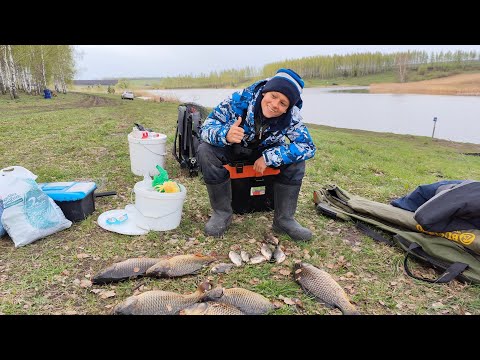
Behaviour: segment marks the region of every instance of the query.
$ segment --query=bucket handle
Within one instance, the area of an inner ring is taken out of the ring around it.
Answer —
[[[132,204],[141,215],[142,213],[142,216],[151,218],[160,219],[164,217],[166,217],[175,213],[178,212],[178,209],[171,212],[158,217],[145,216],[139,209],[135,207],[135,204]]]
[[[143,147],[152,153],[156,155],[163,156],[164,156],[168,153],[166,152],[165,152],[162,154],[157,153],[148,148],[147,145],[143,144],[141,144]]]
[[[133,199],[134,189],[132,189],[130,193],[130,202],[141,215],[145,217],[145,215],[137,208],[136,207]],[[157,218],[160,218],[168,216],[172,214],[173,214],[179,210],[177,209],[167,214],[163,215]],[[151,216],[146,216],[149,217]]]

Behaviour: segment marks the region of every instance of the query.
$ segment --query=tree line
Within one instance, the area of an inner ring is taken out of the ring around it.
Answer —
[[[72,82],[75,72],[74,47],[70,45],[0,45],[0,92],[4,95],[8,92],[12,100],[19,98],[19,91],[29,95],[38,95],[48,88],[48,84],[53,84],[55,91],[66,93],[68,84]]]
[[[420,75],[430,71],[441,71],[464,70],[480,66],[480,54],[475,51],[463,51],[459,50],[452,52],[428,53],[424,51],[415,51],[399,52],[386,54],[378,52],[372,53],[358,53],[342,55],[313,56],[274,62],[259,68],[249,67],[210,72],[209,74],[189,75],[162,78],[158,86],[164,88],[213,88],[238,87],[249,82],[273,76],[278,68],[293,68],[306,80],[358,77],[395,71],[399,82],[407,81],[409,71],[417,71]],[[0,45],[0,92],[4,94],[8,93],[12,99],[19,98],[19,92],[31,95],[39,95],[52,84],[57,92],[67,93],[67,85],[71,83],[75,73],[74,46],[68,45]]]
[[[463,51],[459,50],[454,52],[427,53],[426,51],[411,51],[390,53],[386,54],[378,52],[372,53],[358,53],[342,55],[313,56],[276,62],[268,64],[259,69],[250,67],[238,70],[232,69],[219,72],[211,72],[210,74],[190,75],[175,77],[166,77],[161,80],[160,86],[166,88],[209,88],[236,87],[247,81],[253,81],[273,76],[278,68],[289,68],[294,69],[306,80],[358,77],[389,72],[394,72],[397,76],[399,82],[407,81],[408,71],[418,71],[419,73],[429,71],[441,71],[464,70],[470,67],[480,65],[480,54],[475,51]]]

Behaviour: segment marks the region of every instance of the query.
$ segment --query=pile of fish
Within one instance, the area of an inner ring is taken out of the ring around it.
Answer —
[[[205,281],[199,285],[195,292],[185,295],[167,291],[154,290],[131,296],[114,307],[112,314],[154,315],[171,315],[175,314],[192,315],[233,315],[252,314],[257,315],[270,313],[274,308],[273,304],[262,295],[240,287],[232,288],[214,287],[210,281]],[[140,276],[150,276],[160,278],[171,278],[183,276],[189,274],[197,274],[207,265],[215,261],[215,257],[199,254],[164,256],[157,258],[132,258],[112,265],[102,270],[91,279],[93,284],[102,284],[136,278]],[[345,315],[358,315],[359,313],[339,284],[326,272],[310,264],[303,262],[299,262],[294,265],[294,279],[308,295],[312,295],[318,300],[330,307],[336,307]],[[244,264],[256,264],[266,261],[280,263],[285,260],[285,255],[278,242],[273,251],[269,245],[263,243],[260,249],[260,253],[251,258],[247,252],[243,251],[239,253],[230,250],[229,257],[232,263],[221,263],[210,268],[212,273],[220,273],[227,272],[234,266],[240,267]]]
[[[229,251],[229,257],[232,262],[235,266],[239,267],[243,265],[243,263],[250,264],[258,264],[266,261],[279,263],[283,262],[286,258],[285,254],[282,250],[280,245],[276,245],[274,250],[272,251],[271,247],[266,243],[262,243],[262,245],[260,249],[260,253],[252,257],[245,251],[240,251],[240,254],[234,251]]]
[[[294,265],[294,278],[296,282],[300,284],[304,292],[315,297],[319,301],[330,307],[335,307],[341,310],[344,315],[361,315],[350,301],[346,293],[334,279],[326,272],[308,263],[301,262]]]
[[[243,288],[233,288],[227,289],[220,287],[212,288],[212,283],[208,280],[199,285],[196,291],[192,294],[184,295],[173,292],[158,290],[147,291],[138,295],[131,296],[114,307],[112,313],[116,315],[175,315],[179,314],[184,315],[257,315],[266,314],[273,310],[274,306],[269,300],[262,295]]]
[[[169,278],[178,277],[190,274],[197,274],[205,266],[216,260],[213,256],[205,256],[201,254],[178,255],[171,257],[166,256],[158,258],[133,258],[120,262],[114,264],[102,270],[92,278],[92,284],[102,284],[136,278],[142,276],[148,276],[160,278]]]
[[[147,291],[138,295],[132,295],[114,307],[111,313],[119,315],[173,315],[177,314],[190,315],[222,315],[265,314],[273,310],[273,304],[262,295],[243,288],[234,288],[226,289],[222,287],[213,288],[211,281],[205,281],[198,286],[195,292],[185,295],[169,291],[157,290]],[[104,269],[94,276],[92,280],[93,284],[102,284],[134,278],[141,276],[166,277],[170,278],[197,273],[205,266],[216,260],[214,257],[197,254],[191,255],[179,255],[171,257],[149,258],[132,258],[112,265]]]

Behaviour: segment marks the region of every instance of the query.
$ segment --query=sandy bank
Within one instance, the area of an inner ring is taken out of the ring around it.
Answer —
[[[463,74],[451,76],[443,78],[407,83],[392,83],[370,84],[370,93],[406,93],[429,94],[458,95],[480,96],[480,73],[473,74]]]

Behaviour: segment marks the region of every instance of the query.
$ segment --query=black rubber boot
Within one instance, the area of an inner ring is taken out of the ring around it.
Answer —
[[[310,240],[312,237],[312,232],[308,229],[303,227],[293,218],[296,211],[299,193],[301,185],[287,185],[275,182],[274,185],[274,217],[272,229],[278,233],[285,233],[290,236],[294,240]]]
[[[213,185],[207,184],[206,185],[209,196],[210,202],[213,212],[211,217],[205,226],[205,235],[210,236],[221,237],[227,229],[232,220],[233,212],[231,204],[232,199],[231,184],[231,180],[227,179],[226,181],[220,184]]]

